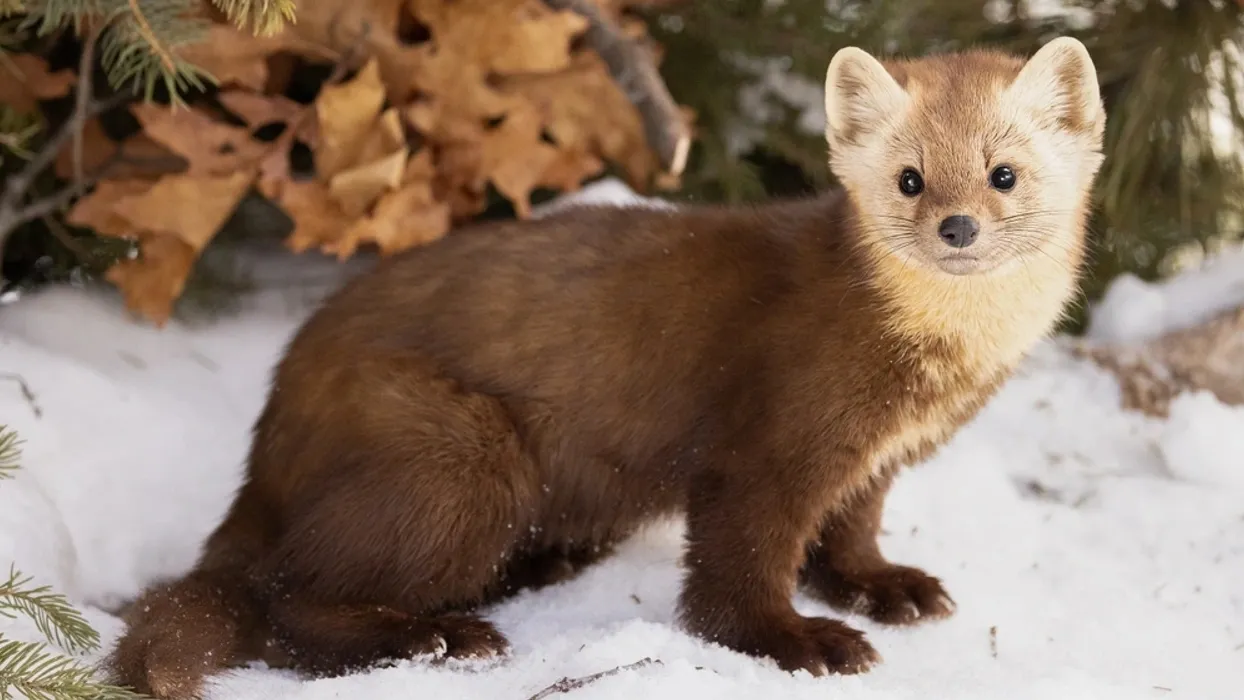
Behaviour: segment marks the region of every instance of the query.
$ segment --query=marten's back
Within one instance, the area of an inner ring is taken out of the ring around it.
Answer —
[[[487,224],[465,229],[431,246],[390,258],[334,295],[297,335],[278,371],[270,403],[279,403],[285,415],[297,417],[296,402],[340,402],[343,415],[350,412],[350,402],[369,400],[353,393],[384,382],[358,382],[375,358],[412,357],[465,390],[498,397],[532,441],[563,461],[607,459],[619,465],[681,464],[690,468],[693,454],[756,417],[802,363],[835,344],[844,344],[838,359],[860,366],[864,361],[885,362],[857,340],[877,337],[878,313],[859,313],[875,303],[841,214],[839,194],[749,208],[694,207],[676,211],[585,207],[542,220]],[[302,423],[297,430],[319,429]]]

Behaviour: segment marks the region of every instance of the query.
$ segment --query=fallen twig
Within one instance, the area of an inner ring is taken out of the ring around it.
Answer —
[[[579,678],[564,677],[531,697],[527,700],[541,700],[554,694],[565,693],[583,687],[603,678],[625,671],[633,670],[655,664],[659,664],[663,662],[648,657],[638,661]]]
[[[691,142],[691,133],[679,107],[669,92],[648,51],[624,35],[620,28],[602,13],[599,7],[589,0],[545,0],[546,4],[556,9],[572,11],[586,18],[590,23],[584,39],[605,62],[613,78],[639,111],[644,125],[646,138],[671,176],[679,177],[685,169]]]
[[[22,376],[14,373],[0,373],[0,379],[12,381],[18,384],[21,394],[30,407],[36,419],[42,419],[42,411],[37,402],[36,396]]]

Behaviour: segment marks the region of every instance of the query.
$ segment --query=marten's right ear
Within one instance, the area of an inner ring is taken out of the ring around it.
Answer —
[[[825,83],[826,136],[830,149],[855,144],[874,127],[902,112],[910,97],[887,71],[881,63],[868,53],[856,47],[845,47],[836,52],[829,65]]]

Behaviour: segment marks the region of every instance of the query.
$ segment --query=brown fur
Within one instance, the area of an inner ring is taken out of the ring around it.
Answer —
[[[798,616],[789,599],[799,581],[830,604],[897,625],[951,614],[953,605],[935,577],[885,561],[876,542],[885,493],[898,467],[923,459],[980,409],[1034,341],[1049,331],[1071,294],[1081,261],[1086,192],[1100,160],[1100,104],[1068,100],[1034,108],[1033,95],[1048,72],[1067,95],[1085,94],[1092,67],[1079,44],[1053,43],[1030,80],[1016,79],[1025,62],[984,51],[891,64],[889,73],[863,52],[840,51],[828,75],[829,143],[844,192],[752,208],[695,207],[674,211],[583,208],[535,222],[487,224],[388,260],[336,293],[299,331],[276,370],[268,402],[256,424],[246,481],[192,574],[147,593],[110,663],[120,682],[163,698],[192,697],[207,674],[249,658],[281,656],[309,673],[338,674],[393,658],[425,654],[461,656],[504,652],[505,639],[473,610],[525,586],[539,586],[571,576],[654,516],[684,511],[688,527],[679,617],[685,628],[707,640],[813,673],[860,671],[879,659],[862,634],[835,620]],[[939,268],[935,222],[964,211],[982,219],[982,258],[951,274]],[[1022,185],[1007,194],[988,189],[988,167],[1002,156],[1016,167]],[[895,185],[902,167],[921,167],[929,182],[921,198],[902,198]],[[1064,197],[1039,225],[1008,229],[1007,218],[1050,208],[1050,197]]]

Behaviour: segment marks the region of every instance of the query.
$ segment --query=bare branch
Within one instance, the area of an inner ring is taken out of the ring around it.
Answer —
[[[93,74],[95,50],[99,38],[107,24],[95,29],[89,30],[83,46],[79,63],[78,86],[75,97],[74,116],[86,114],[90,102],[93,97]],[[79,187],[85,178],[83,168],[83,151],[85,118],[75,126],[72,136],[73,140],[72,158],[74,181]]]
[[[109,24],[105,22],[90,32],[84,42],[79,74],[74,111],[61,127],[30,160],[21,171],[12,175],[5,181],[3,193],[0,197],[0,265],[2,265],[4,244],[12,233],[21,225],[55,211],[59,207],[68,204],[102,174],[89,178],[81,174],[80,134],[88,120],[131,99],[131,94],[119,93],[103,100],[92,100],[93,89],[92,72],[94,50],[99,36]],[[38,177],[55,159],[57,154],[73,139],[74,153],[75,182],[65,189],[48,197],[23,206],[30,188]]]

